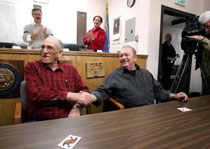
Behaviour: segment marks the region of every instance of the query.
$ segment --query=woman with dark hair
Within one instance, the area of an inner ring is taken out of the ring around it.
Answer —
[[[101,16],[95,16],[93,19],[94,27],[86,33],[86,34],[83,40],[84,44],[87,45],[87,48],[93,50],[104,50],[105,40],[106,37],[105,32],[101,27],[100,29],[100,26],[102,22],[103,21]]]

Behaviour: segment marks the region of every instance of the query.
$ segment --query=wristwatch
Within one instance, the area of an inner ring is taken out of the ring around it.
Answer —
[[[83,107],[81,104],[77,103],[73,106],[73,109],[80,109],[80,111]]]

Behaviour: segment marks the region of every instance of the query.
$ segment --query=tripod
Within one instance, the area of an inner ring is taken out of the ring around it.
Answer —
[[[190,52],[185,54],[183,57],[182,61],[179,67],[176,75],[170,90],[173,93],[177,93],[182,91],[186,93],[187,94],[189,94],[190,75],[191,73],[192,55],[194,54],[191,50]]]
[[[179,67],[176,75],[172,85],[170,89],[171,92],[173,93],[184,92],[189,95],[189,90],[190,82],[191,72],[192,56],[194,54],[194,50],[193,50],[189,52],[184,55],[181,63]],[[202,79],[203,79],[204,83],[206,86],[208,93],[210,93],[210,89],[208,87],[207,80],[206,82],[205,76],[201,67],[200,67]]]

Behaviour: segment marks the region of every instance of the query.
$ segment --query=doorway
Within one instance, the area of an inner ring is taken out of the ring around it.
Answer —
[[[158,81],[161,82],[162,82],[162,76],[163,76],[161,64],[162,54],[162,45],[165,40],[165,36],[168,32],[169,33],[172,35],[172,39],[171,43],[175,49],[177,55],[178,53],[179,57],[179,59],[177,56],[177,58],[172,69],[172,73],[170,79],[170,86],[173,82],[173,80],[176,74],[178,67],[181,63],[184,53],[184,52],[181,48],[181,34],[185,26],[186,20],[187,20],[192,17],[195,17],[195,15],[172,8],[162,5],[161,8],[161,21],[160,36],[159,51],[159,55],[158,74]]]
[[[86,33],[86,26],[87,22],[86,24],[87,13],[85,12],[77,12],[77,44],[82,45],[83,45],[83,39]]]

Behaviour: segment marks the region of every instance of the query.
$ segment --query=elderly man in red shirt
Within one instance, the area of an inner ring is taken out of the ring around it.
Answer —
[[[105,41],[106,37],[105,32],[101,27],[100,29],[100,26],[102,22],[102,17],[98,16],[95,16],[93,19],[94,26],[93,29],[89,30],[86,34],[83,40],[84,44],[87,45],[87,48],[93,50],[104,50]]]
[[[27,64],[25,68],[26,86],[27,99],[26,101],[27,113],[27,117],[32,119],[41,120],[48,119],[61,118],[75,116],[80,116],[80,109],[76,108],[79,107],[74,105],[78,103],[76,103],[79,99],[86,98],[86,95],[89,91],[87,87],[82,80],[76,69],[71,64],[65,63],[59,60],[63,53],[62,42],[54,37],[48,37],[44,42],[44,43],[41,47],[41,52],[42,60],[34,61]]]

